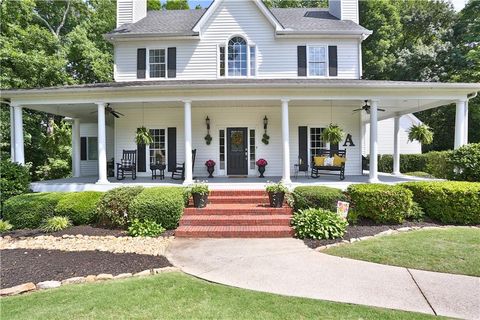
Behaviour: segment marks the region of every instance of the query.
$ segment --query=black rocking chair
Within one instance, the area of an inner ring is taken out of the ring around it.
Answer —
[[[173,172],[172,170],[172,179],[175,180],[185,180],[185,163],[177,163],[175,168]],[[193,169],[195,165],[196,153],[196,149],[192,150],[192,172],[193,174]]]
[[[132,180],[136,180],[136,161],[137,151],[135,150],[123,150],[123,153],[122,158],[120,163],[117,163],[117,180],[121,180],[125,179],[125,175],[126,173],[132,176]]]

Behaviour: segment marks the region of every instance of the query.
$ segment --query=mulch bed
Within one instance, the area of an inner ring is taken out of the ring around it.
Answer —
[[[28,237],[47,236],[61,237],[64,235],[73,235],[96,236],[109,236],[120,237],[129,236],[125,230],[117,229],[109,229],[98,227],[91,226],[87,225],[82,225],[80,226],[74,226],[61,231],[51,233],[47,233],[39,229],[19,229],[4,233],[0,236],[9,236],[12,238]],[[174,235],[174,230],[166,230],[161,236],[165,237],[169,237]]]
[[[361,220],[355,225],[349,225],[345,234],[343,238],[336,239],[332,240],[321,240],[305,239],[304,242],[307,246],[313,249],[318,247],[341,242],[344,240],[349,240],[353,238],[357,238],[367,236],[373,236],[387,230],[391,229],[393,230],[405,227],[429,227],[427,226],[435,227],[443,225],[432,221],[424,220],[426,221],[418,222],[407,221],[401,224],[385,224],[379,225],[370,220],[364,219],[366,220]]]
[[[136,273],[144,270],[172,266],[168,260],[162,256],[155,256],[126,253],[120,254],[95,251],[69,252],[54,250],[47,250],[13,249],[11,250],[0,250],[1,261],[0,276],[0,288],[6,288],[28,282],[38,283],[43,281],[54,280],[62,281],[68,278],[92,275],[96,275],[102,273],[117,275],[121,273]]]

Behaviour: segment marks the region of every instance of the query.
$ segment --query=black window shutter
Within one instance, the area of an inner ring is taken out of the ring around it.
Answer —
[[[308,163],[310,162],[308,158],[308,128],[305,126],[299,126],[298,129],[298,137],[299,141],[298,146],[299,146],[299,150],[298,154],[300,159],[302,160],[302,164],[299,167],[299,171],[307,171],[308,169]]]
[[[328,47],[329,65],[329,76],[337,76],[338,74],[338,67],[337,50],[337,46],[330,46]]]
[[[137,144],[137,171],[140,172],[146,172],[146,145],[144,144]]]
[[[81,137],[81,146],[80,157],[82,161],[88,160],[87,159],[87,138],[85,137]]]
[[[176,164],[177,160],[177,148],[176,133],[176,129],[175,127],[171,127],[167,129],[167,138],[168,148],[167,152],[168,162],[168,172],[172,172],[175,171]]]
[[[140,79],[145,79],[146,77],[146,49],[144,48],[141,48],[137,49],[137,78]]]
[[[305,46],[298,46],[297,49],[297,60],[298,72],[298,76],[303,76],[301,77],[307,76],[307,47]]]
[[[176,47],[170,47],[172,48],[168,48],[168,58],[167,56],[168,64],[168,78],[176,78],[176,70],[177,66],[176,59]]]

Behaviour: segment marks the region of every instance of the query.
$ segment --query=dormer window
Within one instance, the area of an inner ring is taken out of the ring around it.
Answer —
[[[256,76],[256,49],[255,45],[249,45],[243,37],[235,36],[229,40],[226,46],[223,45],[219,46],[219,76],[222,77],[228,76],[229,77],[239,77]]]

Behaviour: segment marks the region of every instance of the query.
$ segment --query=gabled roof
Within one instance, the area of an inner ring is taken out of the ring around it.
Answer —
[[[291,34],[337,34],[368,35],[373,33],[350,20],[340,20],[329,13],[328,9],[310,8],[276,8],[268,9],[262,4],[258,7],[264,14],[273,17],[272,24],[276,25],[276,33],[284,35]],[[207,9],[175,10],[148,11],[147,16],[143,19],[135,23],[122,25],[106,35],[109,38],[113,38],[148,36],[168,37],[175,36],[198,36],[202,21],[208,20],[209,16],[215,9],[214,4],[221,3],[216,1]]]

